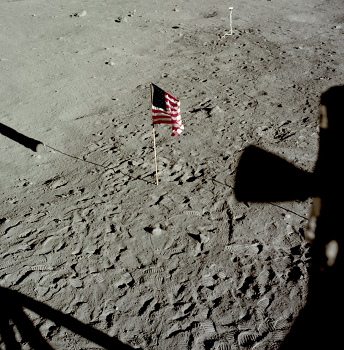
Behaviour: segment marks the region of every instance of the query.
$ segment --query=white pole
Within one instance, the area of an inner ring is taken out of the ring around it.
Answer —
[[[233,34],[232,25],[232,13],[233,7],[229,7],[230,12],[229,16],[230,22],[230,31],[229,35],[232,35]]]

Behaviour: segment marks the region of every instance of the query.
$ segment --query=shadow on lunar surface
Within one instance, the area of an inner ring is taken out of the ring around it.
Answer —
[[[0,124],[0,134],[24,146],[25,147],[30,149],[35,152],[39,152],[39,146],[45,147],[53,151],[54,153],[57,152],[65,156],[99,167],[103,168],[103,169],[115,171],[115,168],[116,167],[110,167],[100,164],[84,159],[75,156],[64,152],[60,150],[46,144],[42,142],[29,137],[1,123]],[[144,178],[155,175],[152,173],[137,177],[130,174],[125,173],[120,170],[116,170],[116,171],[120,173],[124,176],[128,176],[132,180],[140,180],[145,182],[149,184],[154,184]]]
[[[296,200],[305,200],[309,197],[315,195],[315,187],[313,175],[294,166],[284,159],[256,146],[251,145],[246,148],[242,154],[239,163],[236,173],[235,193],[237,200],[244,202],[280,202]]]
[[[0,134],[7,137],[20,144],[27,148],[31,149],[32,151],[37,152],[37,147],[43,143],[39,141],[26,136],[7,126],[1,123],[0,124]]]
[[[0,333],[2,342],[6,349],[13,350],[21,349],[21,343],[29,343],[30,349],[39,350],[54,349],[41,334],[24,311],[24,308],[31,310],[40,316],[53,322],[58,326],[63,327],[80,336],[106,349],[130,350],[132,348],[116,339],[105,334],[97,329],[83,323],[72,317],[52,308],[44,303],[35,300],[21,293],[6,288],[0,287],[0,305],[1,309],[0,320]],[[16,338],[12,324],[16,327],[22,338],[21,342]]]
[[[343,326],[340,320],[344,310],[344,289],[342,281],[344,260],[343,203],[343,171],[339,164],[343,149],[342,137],[344,122],[343,114],[344,108],[344,86],[335,86],[322,93],[320,100],[320,127],[318,156],[313,173],[308,173],[287,162],[287,161],[257,147],[251,146],[245,149],[239,161],[236,177],[234,192],[238,200],[256,202],[303,200],[313,196],[313,206],[305,236],[310,243],[311,265],[309,272],[309,290],[305,306],[294,322],[290,331],[281,345],[280,350],[303,349],[333,349],[342,347],[342,337]]]

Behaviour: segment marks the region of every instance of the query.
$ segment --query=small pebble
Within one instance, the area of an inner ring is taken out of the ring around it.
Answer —
[[[163,231],[162,230],[160,227],[156,227],[158,228],[154,228],[152,231],[152,234],[156,236],[157,236],[161,235]]]
[[[82,11],[78,13],[74,13],[74,14],[70,16],[72,17],[85,17],[87,14],[88,13],[84,10],[82,10]]]

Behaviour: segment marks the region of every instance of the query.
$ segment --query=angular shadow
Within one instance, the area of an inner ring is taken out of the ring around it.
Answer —
[[[344,149],[342,139],[344,120],[343,116],[344,106],[344,85],[331,87],[320,96],[320,124],[318,157],[312,174],[297,168],[278,156],[250,145],[243,153],[239,161],[236,175],[234,193],[238,200],[258,202],[304,200],[313,196],[313,202],[308,225],[305,235],[310,244],[311,264],[309,272],[309,286],[306,304],[294,322],[289,333],[280,346],[280,350],[311,349],[338,349],[343,347],[342,324],[342,317],[344,309],[344,289],[342,281],[344,270],[344,246],[343,203],[344,190],[343,186],[344,174],[341,164],[342,153]]]
[[[313,174],[305,171],[294,166],[284,159],[256,146],[250,145],[243,152],[239,161],[236,172],[234,192],[237,199],[244,202],[277,202],[297,200],[305,200],[316,193],[316,188]]]
[[[35,300],[21,293],[0,286],[0,333],[2,341],[5,345],[5,349],[14,350],[21,349],[21,345],[15,337],[12,325],[13,323],[21,335],[22,339],[29,344],[31,349],[38,350],[50,350],[54,348],[44,338],[25,313],[24,308],[31,310],[42,317],[50,320],[58,326],[61,326],[106,349],[131,350],[131,347],[121,342],[115,338],[111,337],[96,329],[79,321],[71,316],[54,309],[43,303]]]
[[[26,136],[7,126],[1,123],[0,124],[0,134],[1,134],[22,145],[27,148],[31,149],[32,151],[37,152],[37,147],[42,144],[42,142]]]

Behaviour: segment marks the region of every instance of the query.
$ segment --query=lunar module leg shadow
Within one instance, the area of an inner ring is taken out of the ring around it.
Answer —
[[[310,243],[311,263],[309,274],[309,290],[306,305],[294,322],[290,332],[281,345],[280,350],[311,349],[335,349],[344,343],[342,333],[344,329],[342,318],[344,307],[343,270],[344,260],[344,205],[343,196],[344,188],[343,184],[344,178],[341,161],[344,153],[343,141],[344,129],[344,86],[335,86],[322,93],[320,101],[320,114],[319,145],[318,156],[313,173],[309,173],[298,168],[279,157],[252,145],[245,149],[239,161],[236,176],[234,192],[238,201],[253,202],[264,202],[302,200],[312,197],[313,201],[308,226],[305,232],[305,239]]]

